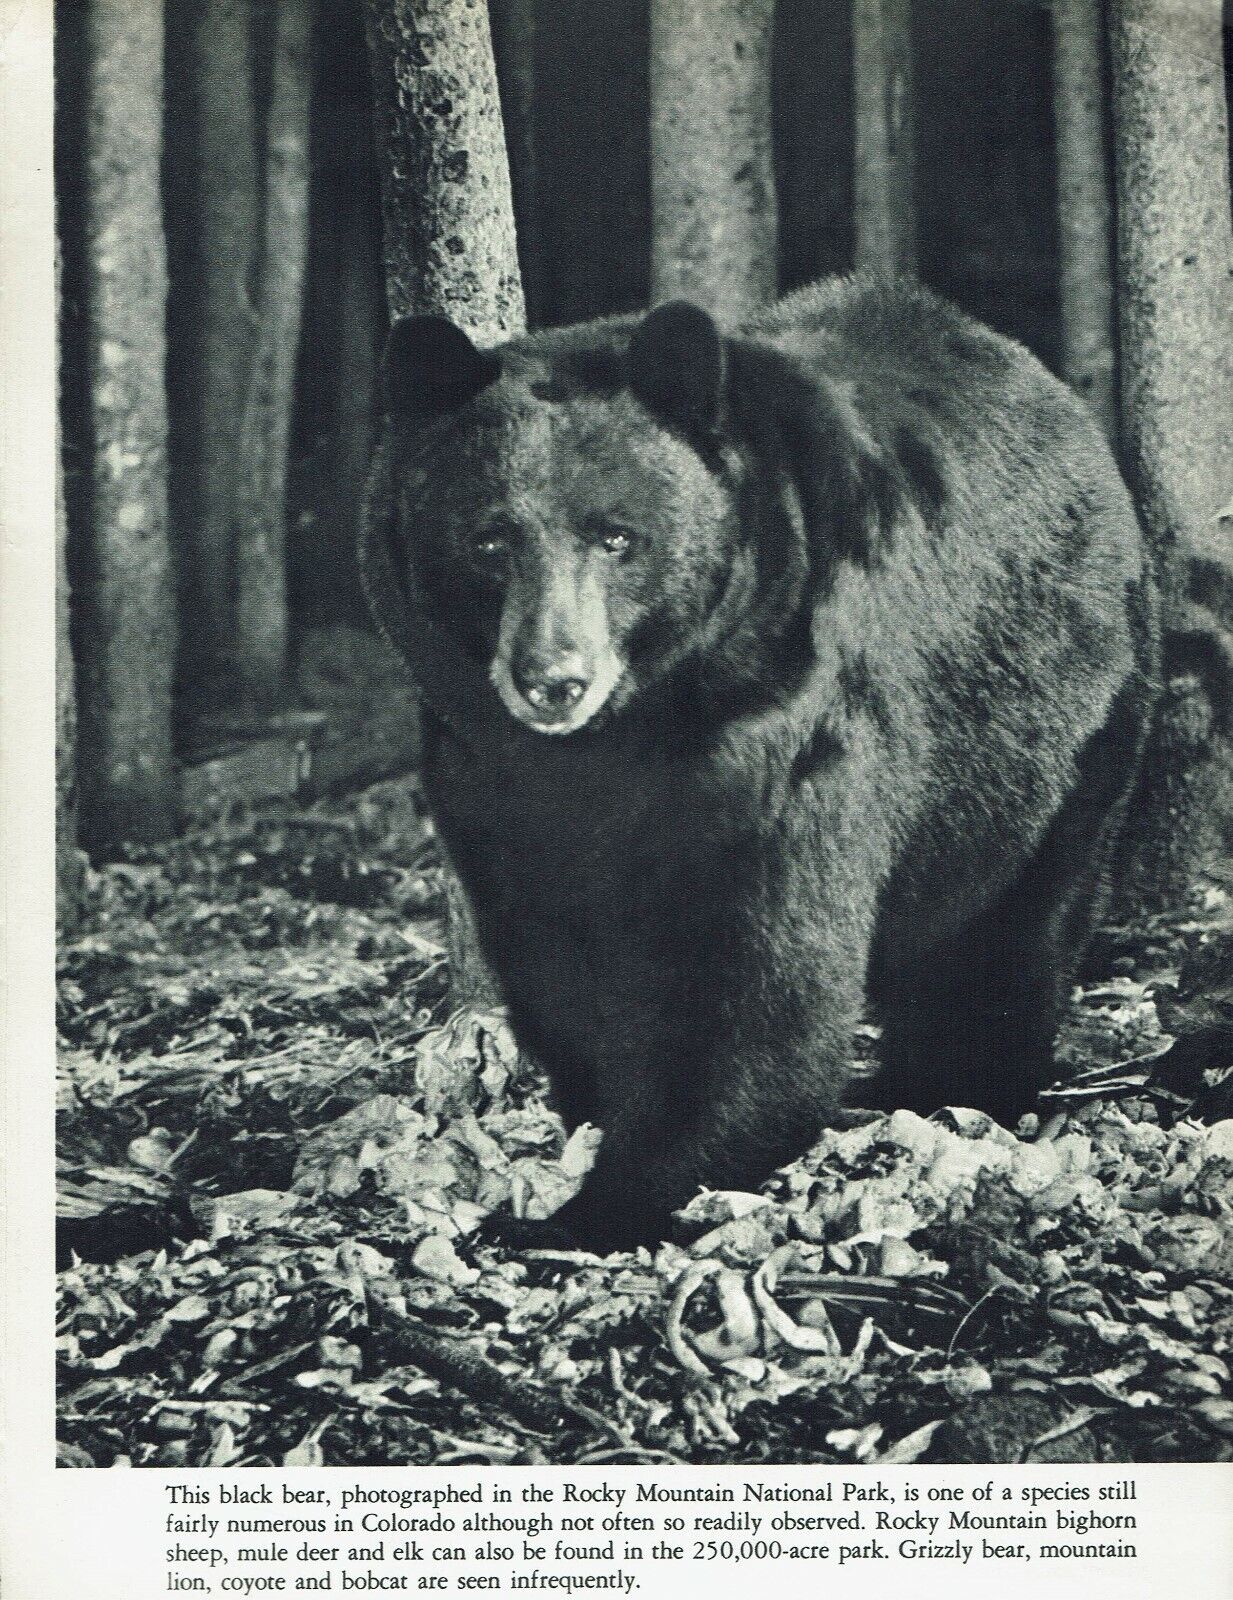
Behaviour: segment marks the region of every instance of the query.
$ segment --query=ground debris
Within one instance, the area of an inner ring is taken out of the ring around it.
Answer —
[[[822,1462],[988,1459],[1229,1459],[1233,1323],[1233,1126],[1223,1097],[1233,1059],[1228,896],[1207,886],[1174,921],[1105,935],[1110,964],[1082,988],[1060,1047],[1066,1077],[1014,1133],[971,1111],[849,1119],[757,1193],[703,1193],[680,1215],[676,1243],[607,1259],[569,1250],[500,1251],[475,1232],[494,1208],[532,1219],[550,1215],[580,1184],[595,1154],[595,1130],[567,1135],[499,1011],[450,1015],[446,1007],[440,862],[416,786],[404,780],[312,808],[232,816],[91,877],[86,921],[61,954],[59,1371],[61,1459],[65,1465],[225,1465],[587,1461]],[[875,1051],[876,1029],[864,1029],[855,1054]]]

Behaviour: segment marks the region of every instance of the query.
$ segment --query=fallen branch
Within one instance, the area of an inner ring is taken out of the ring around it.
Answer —
[[[385,1349],[395,1362],[412,1364],[432,1378],[482,1404],[503,1410],[520,1423],[540,1433],[563,1429],[579,1419],[592,1425],[595,1418],[539,1389],[509,1378],[493,1363],[447,1335],[431,1331],[385,1305],[372,1304],[373,1330],[381,1336]]]

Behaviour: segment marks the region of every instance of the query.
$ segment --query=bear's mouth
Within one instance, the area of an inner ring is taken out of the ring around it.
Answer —
[[[624,675],[625,664],[610,651],[602,658],[589,682],[577,699],[569,703],[536,702],[536,698],[523,693],[515,682],[508,662],[500,652],[494,659],[490,671],[490,678],[504,706],[516,720],[533,731],[550,735],[566,735],[577,731],[592,721],[606,705]]]

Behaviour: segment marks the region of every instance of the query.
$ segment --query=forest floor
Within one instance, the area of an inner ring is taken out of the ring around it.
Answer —
[[[547,1251],[510,1255],[470,1240],[478,1221],[497,1205],[546,1216],[576,1188],[594,1153],[588,1129],[568,1139],[499,1012],[447,1014],[440,861],[415,785],[405,779],[307,809],[277,807],[204,826],[163,849],[91,874],[85,920],[60,958],[60,1459],[65,1466],[496,1463],[1207,1460],[1233,1457],[1233,1123],[1228,1100],[1233,1053],[1233,896],[1208,881],[1176,917],[1102,933],[1060,1045],[1064,1080],[1014,1134],[961,1109],[925,1121],[903,1112],[833,1130],[757,1194],[704,1194],[682,1215],[678,1244],[607,1258]],[[853,1053],[876,1047],[868,1028]]]

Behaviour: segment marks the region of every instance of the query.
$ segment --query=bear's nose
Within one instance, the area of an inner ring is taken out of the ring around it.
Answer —
[[[520,693],[538,712],[563,716],[580,701],[589,685],[589,679],[579,657],[572,653],[550,662],[531,659],[519,662],[512,675]]]

